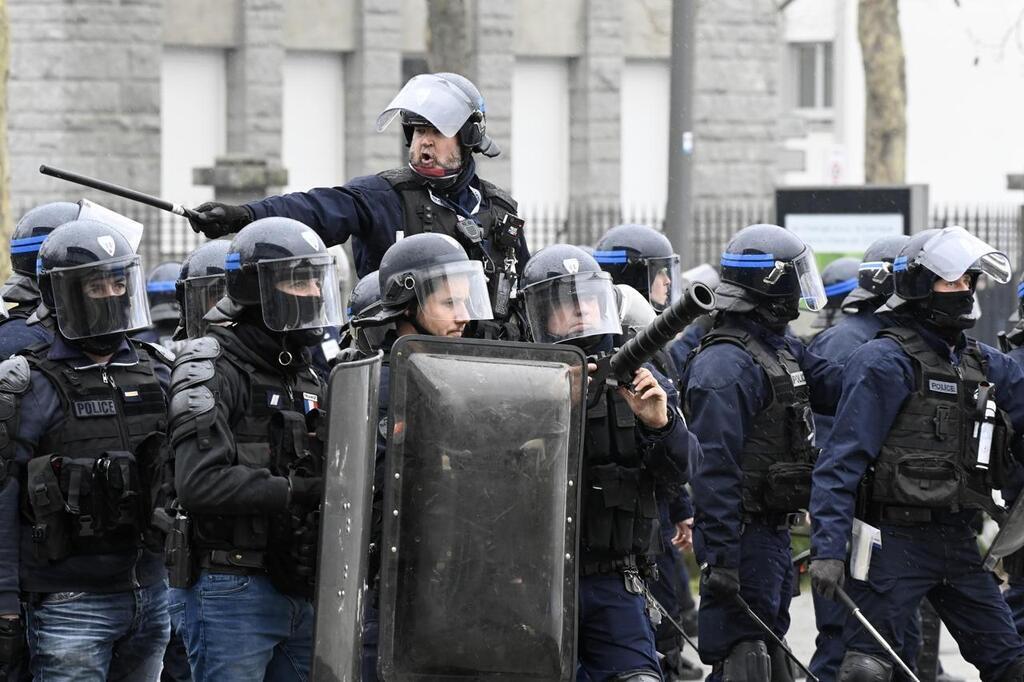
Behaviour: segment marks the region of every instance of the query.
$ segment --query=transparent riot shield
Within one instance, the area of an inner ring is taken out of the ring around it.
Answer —
[[[994,570],[999,560],[1011,554],[1024,547],[1024,494],[1020,494],[1016,499],[1003,520],[999,520],[1000,529],[993,540],[984,558],[984,568],[990,571]]]
[[[586,374],[584,354],[576,347],[416,336],[401,338],[391,351],[390,428],[385,470],[379,669],[384,680],[430,682],[474,680],[570,680],[575,678],[575,654],[578,503]]]
[[[360,679],[361,637],[370,526],[376,431],[378,422],[378,397],[382,354],[378,353],[375,357],[337,364],[331,373],[327,403],[329,422],[325,452],[325,482],[320,521],[320,541],[316,593],[312,679],[318,682],[355,681]]]

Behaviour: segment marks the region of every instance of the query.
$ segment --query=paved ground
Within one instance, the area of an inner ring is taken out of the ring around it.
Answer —
[[[813,652],[816,633],[812,601],[809,590],[805,589],[802,595],[794,599],[791,611],[792,624],[788,640],[795,654],[805,663],[809,661]],[[948,673],[957,675],[971,682],[981,682],[977,671],[961,657],[955,642],[945,630],[942,636],[940,647],[941,660]],[[690,651],[686,652],[691,661],[696,661],[696,656]]]

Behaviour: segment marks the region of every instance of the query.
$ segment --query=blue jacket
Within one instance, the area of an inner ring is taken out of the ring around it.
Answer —
[[[690,460],[690,480],[696,512],[695,518],[694,545],[700,560],[715,566],[738,567],[740,558],[742,479],[740,455],[755,416],[767,407],[771,398],[770,384],[766,374],[747,351],[731,343],[718,343],[710,346],[693,357],[684,374],[685,398],[690,430],[700,442],[699,454]],[[818,413],[832,413],[839,397],[842,384],[842,368],[810,352],[794,337],[777,335],[743,315],[726,315],[725,320],[747,330],[774,348],[787,347],[799,363],[810,388],[811,405]]]
[[[869,467],[876,459],[893,423],[903,404],[912,394],[915,387],[912,361],[894,340],[884,338],[870,341],[852,354],[846,363],[842,397],[837,409],[833,428],[814,469],[811,503],[813,555],[818,558],[845,560],[853,523],[857,486]],[[1024,423],[1024,371],[1013,361],[990,346],[978,344],[989,365],[988,377],[995,387],[997,405],[1008,414],[1017,436],[1014,445],[1018,446]],[[893,315],[894,321],[918,331],[928,344],[954,364],[958,364],[964,345],[964,338],[953,351],[946,343],[910,318]],[[940,522],[967,525],[976,512],[968,511],[940,515]]]
[[[132,564],[136,581],[145,587],[164,576],[162,557],[147,551],[136,562],[134,554],[127,558],[120,554],[109,554],[71,557],[55,565],[49,577],[55,581],[50,591],[67,591],[69,585],[89,585],[93,591],[116,591],[129,588],[120,582],[128,578],[127,569]],[[58,391],[42,372],[32,371],[29,389],[21,397],[19,409],[18,443],[15,452],[16,460],[23,468],[35,453],[34,449],[44,434],[60,427],[65,418]],[[19,535],[30,532],[22,527],[19,500],[20,482],[12,479],[0,492],[0,613],[18,613],[20,546],[25,545]],[[48,354],[48,358],[62,361],[71,367],[82,368],[94,365],[94,361],[58,336],[54,341]],[[128,342],[123,342],[110,363],[136,364],[139,360],[136,351]],[[170,375],[169,368],[155,358],[152,365],[166,396]]]
[[[41,324],[28,325],[25,317],[15,316],[0,321],[0,360],[5,359],[37,343],[48,343],[53,340],[51,333]]]
[[[362,277],[378,269],[382,256],[396,240],[396,232],[404,230],[405,221],[400,196],[386,180],[376,175],[356,177],[344,186],[315,188],[308,191],[270,197],[246,204],[256,219],[272,216],[288,217],[301,221],[316,231],[328,246],[345,243],[351,236],[353,253],[357,275]],[[521,269],[530,256],[522,230],[517,247],[518,267]],[[458,195],[445,197],[460,208],[469,206],[468,190]],[[479,182],[475,174],[468,184],[478,187]]]
[[[874,338],[878,331],[890,325],[892,320],[888,313],[877,314],[870,310],[862,310],[853,314],[843,315],[838,323],[822,332],[807,346],[809,351],[834,363],[844,365],[849,357],[861,346]],[[820,446],[827,439],[834,419],[832,415],[814,414],[816,444]]]

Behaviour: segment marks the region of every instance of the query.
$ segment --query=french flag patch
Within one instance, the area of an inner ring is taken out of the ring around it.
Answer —
[[[305,413],[309,413],[311,411],[319,408],[319,397],[315,394],[303,392],[304,409]]]

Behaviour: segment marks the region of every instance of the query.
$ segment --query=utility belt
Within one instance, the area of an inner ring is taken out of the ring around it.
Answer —
[[[743,524],[747,526],[752,525],[766,526],[778,530],[788,529],[803,524],[805,520],[806,516],[804,512],[770,512],[772,513],[752,514],[743,514],[741,519]]]
[[[266,574],[266,558],[263,552],[248,550],[226,549],[214,549],[199,552],[199,567],[220,573],[229,573],[245,575]]]
[[[136,548],[142,545],[141,532],[148,524],[148,497],[141,485],[138,468],[134,455],[124,451],[106,452],[100,458],[72,458],[53,455],[33,458],[27,463],[25,493],[23,509],[33,522],[31,532],[36,557],[40,560],[59,561],[73,554],[101,554]]]

